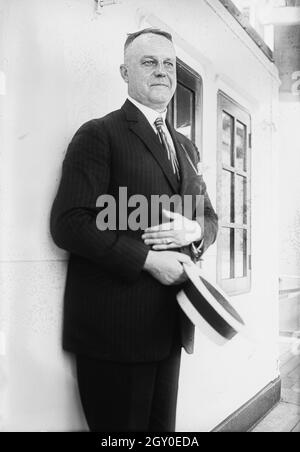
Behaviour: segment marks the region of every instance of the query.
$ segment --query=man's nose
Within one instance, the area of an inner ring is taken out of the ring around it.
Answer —
[[[158,62],[156,67],[155,70],[155,75],[158,76],[166,76],[166,70],[163,62]]]

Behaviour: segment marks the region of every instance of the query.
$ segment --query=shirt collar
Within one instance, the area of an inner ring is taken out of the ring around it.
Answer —
[[[155,129],[155,125],[154,124],[155,120],[159,117],[162,117],[164,121],[166,120],[167,110],[167,108],[164,112],[160,113],[153,109],[142,104],[129,96],[128,95],[128,100],[136,106],[144,115],[152,127]]]

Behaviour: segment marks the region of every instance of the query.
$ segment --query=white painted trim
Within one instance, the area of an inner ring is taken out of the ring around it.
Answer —
[[[252,116],[259,108],[260,104],[259,99],[254,97],[249,94],[245,88],[238,84],[229,77],[222,73],[218,73],[215,77],[215,81],[217,85],[217,91],[221,90],[245,108],[250,111]]]
[[[281,280],[286,279],[296,279],[300,280],[300,276],[296,275],[292,275],[282,274],[283,275],[279,275],[279,279]]]
[[[264,15],[261,15],[261,21],[263,25],[289,25],[300,24],[300,7],[282,7],[280,8],[274,8]]]
[[[271,75],[276,82],[280,85],[281,81],[280,80],[278,71],[274,63],[273,63],[265,56],[263,52],[259,50],[257,45],[251,38],[247,33],[242,31],[243,30],[240,24],[230,14],[218,0],[203,0],[214,12],[227,26],[235,35],[249,50],[255,57],[265,68]]]

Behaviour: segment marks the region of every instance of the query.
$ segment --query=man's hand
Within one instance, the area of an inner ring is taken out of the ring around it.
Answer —
[[[144,266],[144,270],[149,272],[152,276],[164,285],[175,285],[183,283],[187,278],[187,276],[181,263],[192,264],[190,257],[184,254],[179,252],[169,251],[158,252],[154,251],[149,251]]]
[[[197,221],[190,220],[178,213],[173,213],[163,209],[163,212],[166,217],[173,221],[166,222],[146,229],[142,237],[146,245],[152,245],[152,249],[157,251],[178,248],[189,245],[194,242],[201,241],[202,232],[201,227]]]

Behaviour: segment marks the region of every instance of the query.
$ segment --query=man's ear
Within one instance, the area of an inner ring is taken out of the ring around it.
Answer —
[[[127,82],[128,84],[128,69],[126,65],[125,64],[121,64],[120,67],[120,72],[122,77],[126,84]]]

